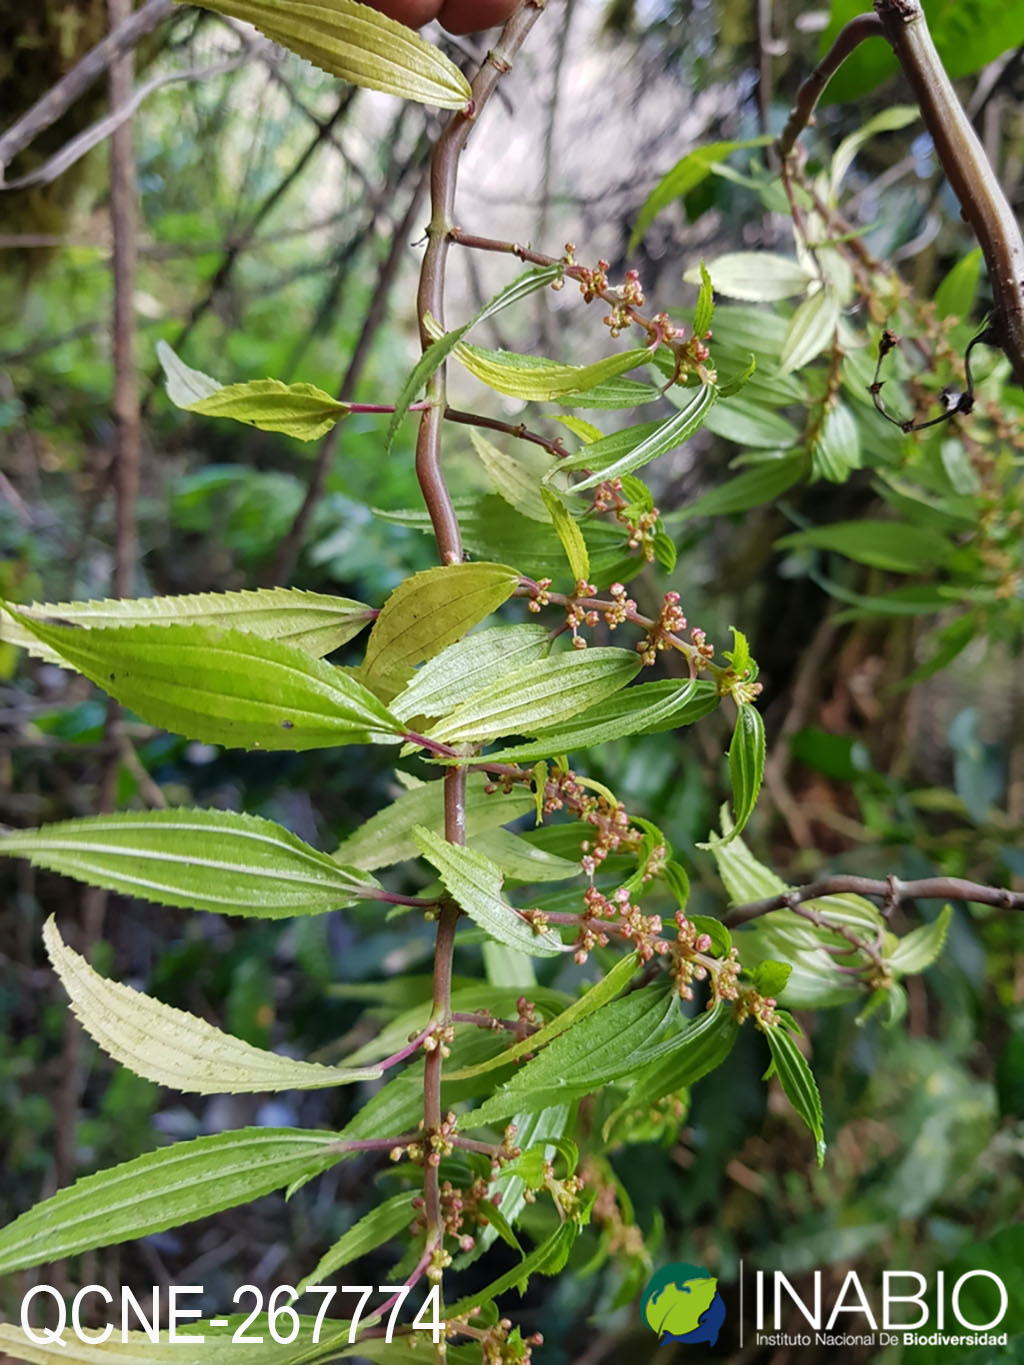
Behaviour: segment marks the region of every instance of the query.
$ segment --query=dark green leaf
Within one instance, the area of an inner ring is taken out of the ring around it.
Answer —
[[[248,814],[214,810],[167,809],[80,818],[0,835],[0,855],[27,857],[34,864],[89,884],[156,903],[219,913],[272,918],[323,913],[378,894],[380,887],[373,878],[320,852],[274,822]]]
[[[786,535],[775,543],[779,549],[817,548],[839,554],[868,566],[899,573],[913,573],[929,570],[946,562],[953,550],[949,541],[938,532],[906,523],[863,519],[806,529]]]
[[[0,1233],[0,1273],[7,1274],[90,1249],[118,1244],[199,1219],[257,1198],[288,1185],[295,1179],[317,1174],[341,1159],[335,1134],[294,1129],[248,1128],[177,1143],[77,1181],[10,1222]]]
[[[818,1164],[823,1165],[826,1148],[823,1133],[823,1115],[818,1087],[808,1064],[790,1033],[783,1026],[779,1025],[763,1030],[772,1058],[773,1069],[787,1098],[811,1131],[815,1139]]]
[[[729,751],[729,768],[732,787],[735,824],[731,837],[737,836],[746,824],[756,804],[763,778],[765,758],[765,738],[763,722],[758,711],[749,702],[739,705],[736,723]]]
[[[177,625],[77,628],[45,624],[11,610],[21,625],[53,648],[62,659],[150,723],[197,740],[233,747],[273,750],[301,750],[347,744],[395,742],[403,728],[371,692],[343,672],[291,646],[238,631],[212,626]]]

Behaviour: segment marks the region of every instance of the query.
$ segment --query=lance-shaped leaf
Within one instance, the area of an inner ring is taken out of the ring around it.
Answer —
[[[342,843],[334,856],[350,866],[371,871],[415,857],[419,850],[411,832],[418,824],[439,832],[444,828],[443,780],[426,782],[403,793],[390,805],[370,818]],[[485,775],[477,773],[467,777],[466,818],[467,838],[509,823],[534,809],[534,797],[525,790],[487,792],[489,782]]]
[[[491,762],[524,762],[580,750],[633,734],[658,732],[681,727],[699,720],[717,708],[721,699],[714,684],[706,681],[692,682],[682,686],[672,681],[659,681],[626,688],[576,715],[563,728],[543,730],[535,741],[503,748],[487,756]]]
[[[696,517],[711,517],[737,513],[772,501],[801,478],[804,463],[803,456],[797,455],[764,461],[748,468],[718,487],[711,489],[688,506],[666,515],[663,519],[668,523]]]
[[[385,602],[368,640],[362,675],[369,681],[385,681],[389,678],[404,677],[405,671],[424,660],[434,657],[505,602],[519,584],[520,575],[507,565],[491,563],[463,563],[427,569],[404,580]]]
[[[714,260],[708,268],[714,290],[725,297],[744,301],[763,302],[777,301],[799,294],[804,294],[817,277],[797,260],[769,252],[730,252]],[[685,282],[700,284],[702,280],[700,268],[691,268],[684,273]]]
[[[434,739],[451,743],[492,738],[501,734],[534,733],[540,728],[551,729],[577,713],[625,687],[643,665],[635,652],[612,648],[596,648],[553,656],[516,670],[464,701],[428,733]]]
[[[497,941],[534,956],[553,956],[568,951],[557,934],[548,928],[538,933],[521,913],[507,902],[501,893],[502,877],[500,869],[488,858],[479,852],[449,843],[441,836],[421,826],[412,832],[421,852],[436,869],[445,888],[466,914]]]
[[[523,1056],[534,1053],[557,1037],[574,1027],[618,996],[625,988],[638,968],[638,961],[634,954],[623,958],[599,981],[553,1019],[527,1038],[491,1058],[459,1070],[446,1072],[447,1081],[468,1079],[519,1060]]]
[[[466,1118],[464,1128],[495,1123],[517,1112],[537,1110],[573,1097],[591,1093],[666,1053],[674,1045],[680,1024],[677,996],[660,982],[605,1005],[585,1022],[555,1038],[539,1055],[515,1072],[512,1078]]]
[[[745,826],[755,807],[763,778],[765,762],[765,735],[763,722],[759,712],[750,703],[741,703],[738,708],[737,718],[729,751],[729,770],[733,793],[734,825],[729,838],[735,838]]]
[[[509,626],[499,626],[476,632],[448,647],[418,670],[409,686],[394,699],[390,708],[402,721],[414,716],[439,716],[491,683],[503,674],[546,657],[551,647],[551,634],[546,627],[534,623]]]
[[[903,936],[886,959],[886,965],[894,971],[905,974],[922,972],[934,962],[942,952],[952,917],[952,906],[946,905],[938,917],[929,924],[923,925]]]
[[[202,1365],[239,1365],[239,1342],[247,1338],[264,1341],[259,1352],[260,1365],[301,1365],[324,1358],[325,1352],[330,1351],[335,1359],[348,1340],[349,1324],[330,1317],[324,1321],[310,1315],[298,1315],[299,1329],[294,1341],[286,1341],[292,1325],[278,1314],[272,1324],[268,1313],[256,1315],[239,1313],[208,1320],[178,1321],[173,1341],[167,1330],[156,1333],[156,1342],[147,1332],[114,1330],[106,1341],[97,1345],[95,1332],[87,1342],[66,1326],[58,1344],[39,1344],[48,1339],[43,1325],[33,1330],[34,1340],[22,1328],[0,1323],[0,1360],[23,1361],[33,1365],[190,1365],[194,1358],[189,1352],[188,1339],[200,1342]],[[180,1298],[178,1307],[187,1309],[199,1299]],[[111,1308],[111,1325],[117,1321],[117,1309]],[[279,1342],[274,1336],[271,1327],[282,1337]]]
[[[904,522],[864,519],[808,528],[782,537],[776,542],[777,548],[793,549],[818,548],[836,553],[868,566],[897,573],[913,573],[926,571],[944,563],[953,551],[952,543],[945,535],[935,529]]]
[[[772,141],[771,135],[742,141],[727,141],[712,143],[690,152],[671,169],[651,192],[641,208],[627,248],[630,252],[635,247],[652,221],[666,206],[688,194],[710,175],[717,164],[724,161],[736,150],[766,145]]]
[[[379,884],[364,872],[336,861],[270,820],[247,814],[213,810],[167,809],[79,818],[0,835],[0,855],[27,857],[33,864],[99,887],[165,905],[262,918],[275,918],[322,913],[379,895]]]
[[[294,1060],[259,1048],[226,1033],[194,1015],[162,1003],[123,984],[101,977],[82,956],[64,944],[52,916],[44,926],[43,937],[50,960],[70,996],[72,1009],[88,1034],[113,1058],[147,1080],[187,1093],[207,1094],[316,1089],[379,1078],[383,1074],[378,1068],[346,1069]]]
[[[302,750],[360,743],[393,743],[402,733],[401,725],[370,691],[344,672],[289,645],[236,630],[210,626],[179,625],[79,628],[46,624],[8,608],[18,623],[56,651],[61,661],[80,672],[148,722],[193,739],[233,747],[273,750]]]
[[[644,439],[640,440],[624,453],[608,459],[604,441],[590,444],[560,464],[560,468],[584,468],[594,471],[581,482],[574,485],[572,492],[580,492],[591,488],[604,481],[630,474],[688,439],[701,425],[717,398],[717,388],[712,384],[703,384],[688,394],[687,400],[682,407]]]
[[[468,322],[448,332],[443,332],[429,313],[423,320],[432,340],[402,385],[385,438],[385,453],[389,452],[400,424],[413,400],[463,337],[474,326],[528,296],[535,291],[561,279],[565,268],[560,262],[554,265],[532,269],[520,275],[484,305]]]
[[[823,287],[819,291],[802,301],[788,324],[780,358],[780,368],[784,374],[799,370],[819,355],[832,340],[840,317],[839,297],[831,287]]]
[[[140,599],[112,599],[34,604],[17,608],[21,615],[47,623],[87,628],[168,623],[223,626],[286,643],[315,658],[328,654],[358,634],[377,615],[373,608],[354,600],[290,588],[272,588],[234,592],[192,594]],[[34,656],[60,663],[59,655],[0,607],[0,640],[24,647]]]
[[[558,495],[546,488],[540,488],[540,494],[551,521],[565,550],[574,582],[588,582],[590,574],[590,566],[588,550],[580,527]]]
[[[309,1285],[321,1285],[338,1270],[365,1255],[409,1228],[415,1217],[412,1205],[417,1193],[411,1190],[399,1194],[379,1205],[349,1228],[322,1257],[315,1268],[298,1286],[298,1294],[303,1294]]]
[[[278,1190],[295,1180],[320,1173],[343,1158],[336,1133],[283,1128],[248,1128],[176,1143],[79,1180],[11,1221],[0,1233],[0,1275],[47,1263],[84,1250],[114,1245],[203,1218]]]
[[[823,1117],[821,1101],[816,1081],[807,1062],[785,1025],[781,1024],[763,1030],[772,1058],[772,1066],[767,1075],[776,1074],[788,1100],[810,1129],[815,1139],[818,1164],[823,1165],[826,1147],[823,1134]]]
[[[505,395],[532,401],[556,400],[573,393],[588,390],[648,361],[652,352],[647,348],[639,348],[606,357],[589,365],[579,366],[566,365],[540,357],[501,350],[495,351],[460,342],[455,348],[455,356],[466,369],[490,388]]]
[[[614,410],[629,409],[655,401],[662,397],[662,387],[618,376],[602,382],[589,389],[568,394],[556,400],[559,406],[575,410]],[[568,421],[560,417],[555,420]]]
[[[360,86],[440,108],[465,110],[471,98],[470,86],[461,72],[440,50],[403,25],[353,0],[222,0],[200,0],[204,7],[252,24],[274,42],[286,47],[326,72]]]
[[[470,432],[473,445],[496,492],[523,515],[534,521],[550,522],[551,518],[539,485],[542,478],[556,468],[555,458],[542,452],[517,458],[504,453],[473,427]]]
[[[168,397],[179,408],[205,416],[229,418],[266,431],[277,432],[307,442],[320,438],[350,412],[350,408],[309,383],[286,384],[276,379],[266,379],[224,386],[201,372],[185,365],[165,341],[157,342],[158,357],[165,373]]]
[[[729,1056],[739,1032],[739,1026],[734,1011],[721,1003],[690,1022],[674,1040],[669,1050],[638,1070],[625,1101],[606,1121],[603,1132],[606,1142],[621,1118],[639,1109],[646,1110],[666,1096],[691,1086],[722,1064]]]

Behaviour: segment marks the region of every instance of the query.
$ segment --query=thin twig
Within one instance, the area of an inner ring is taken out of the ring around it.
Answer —
[[[146,4],[110,33],[85,56],[0,137],[0,184],[5,169],[12,159],[62,116],[75,102],[122,54],[130,52],[140,41],[174,12],[174,0],[147,0]]]
[[[877,15],[865,13],[857,16],[846,24],[837,36],[830,49],[801,85],[797,94],[797,99],[786,124],[776,144],[776,151],[783,162],[790,155],[801,132],[811,124],[815,107],[830,80],[849,55],[868,37],[883,35],[882,23]]]
[[[74,137],[35,170],[13,181],[0,182],[0,190],[17,191],[37,185],[52,183],[91,151],[131,120],[141,105],[148,97],[169,84],[187,81],[195,82],[231,72],[248,60],[248,48],[220,62],[192,67],[157,76],[127,95],[119,106]]]
[[[849,875],[837,875],[754,902],[743,904],[730,910],[724,921],[730,927],[736,927],[771,912],[782,909],[792,909],[807,902],[829,896],[853,894],[884,901],[883,910],[888,913],[899,904],[920,899],[952,899],[1004,909],[1024,909],[1024,893],[985,885],[958,878],[934,877],[904,882],[893,876],[881,880]]]

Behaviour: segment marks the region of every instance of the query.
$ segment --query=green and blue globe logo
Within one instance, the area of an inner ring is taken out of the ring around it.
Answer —
[[[687,1263],[672,1263],[657,1271],[644,1290],[642,1308],[644,1319],[659,1338],[659,1344],[670,1342],[696,1343],[705,1342],[714,1347],[726,1316],[725,1305],[717,1290],[718,1281],[703,1267]]]

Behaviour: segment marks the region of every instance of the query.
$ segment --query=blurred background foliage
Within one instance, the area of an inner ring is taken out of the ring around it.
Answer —
[[[185,9],[140,51],[146,74],[239,61],[229,72],[163,86],[136,115],[142,258],[136,303],[145,426],[138,593],[226,590],[268,582],[318,455],[287,440],[174,411],[156,384],[156,339],[224,382],[273,375],[336,390],[357,347],[364,359],[352,394],[364,402],[390,402],[416,353],[412,306],[430,114],[339,85],[206,14]],[[938,872],[1018,887],[1024,877],[1024,686],[1020,678],[1019,480],[1023,400],[990,356],[980,367],[1006,418],[991,476],[1007,540],[1000,565],[965,562],[951,603],[854,557],[775,546],[782,533],[928,504],[924,523],[949,530],[949,481],[927,498],[875,473],[945,467],[972,494],[964,443],[949,427],[908,442],[855,402],[864,453],[834,478],[821,469],[765,505],[669,525],[679,553],[673,572],[652,563],[637,586],[642,608],[675,587],[690,618],[721,645],[736,621],[761,664],[769,747],[768,787],[747,836],[761,859],[791,882],[832,870],[908,878]],[[634,1305],[651,1268],[672,1259],[707,1264],[734,1302],[738,1261],[839,1284],[852,1263],[867,1283],[892,1266],[932,1271],[1019,1217],[1024,1193],[1024,964],[1020,918],[958,905],[946,953],[923,979],[911,978],[906,1023],[890,1031],[852,1006],[804,1017],[824,1098],[831,1157],[819,1172],[789,1110],[759,1079],[768,1059],[746,1032],[729,1063],[652,1122],[643,1145],[611,1147],[598,1171],[600,1212],[564,1275],[533,1285],[520,1319],[546,1335],[545,1362],[654,1359]],[[788,208],[750,153],[702,179],[625,255],[640,204],[669,167],[700,144],[779,130],[798,83],[858,0],[811,8],[788,0],[563,0],[550,10],[465,154],[459,210],[465,229],[611,261],[613,279],[635,264],[657,309],[693,306],[682,272],[735,248],[793,251]],[[110,248],[105,158],[95,151],[53,184],[0,199],[0,594],[17,602],[107,595],[111,573]],[[19,864],[0,867],[0,1204],[6,1220],[54,1188],[59,1130],[70,1136],[77,1174],[125,1159],[161,1141],[249,1122],[341,1126],[357,1098],[348,1092],[184,1100],[114,1067],[89,1044],[69,1077],[64,1000],[45,964],[38,929],[52,911],[70,931],[80,911],[72,885]],[[305,1055],[339,1056],[428,990],[429,927],[367,907],[307,921],[248,926],[112,899],[102,967],[253,1042]],[[117,789],[121,805],[192,802],[262,812],[329,850],[399,790],[378,754],[259,755],[220,751],[131,724]],[[239,1283],[295,1283],[368,1204],[372,1166],[351,1161],[302,1190],[70,1266],[71,1283],[204,1283],[219,1307]],[[976,257],[919,123],[868,141],[844,184],[842,204],[853,228],[929,302],[945,279],[953,333],[918,315],[959,356],[985,310]],[[417,507],[411,420],[384,461],[378,417],[347,421],[287,582],[378,604],[405,574],[432,561],[429,539],[372,511]],[[0,821],[24,826],[93,810],[102,754],[104,707],[84,681],[0,645]],[[696,911],[721,914],[725,901],[710,857],[699,850],[725,793],[725,719],[693,730],[608,744],[580,765],[665,831],[692,870]],[[926,4],[964,101],[1017,211],[1024,201],[1024,3]],[[0,17],[1,125],[9,124],[102,33],[104,5],[48,0]],[[719,424],[648,470],[664,514],[724,483],[737,454],[779,450],[778,420],[800,434],[827,378],[821,366],[744,428]],[[807,141],[812,173],[870,116],[907,99],[878,42],[842,73]],[[499,318],[488,341],[575,358],[603,336],[568,291]],[[454,257],[450,316],[464,316],[510,275],[505,261]],[[103,110],[95,91],[9,172],[24,174]],[[458,495],[489,487],[462,428],[449,429],[447,463]],[[517,422],[521,412],[455,375],[456,402]],[[0,1312],[13,1313],[27,1279],[0,1285]],[[905,586],[907,610],[880,614],[876,598]],[[485,48],[474,38],[448,47],[468,67]],[[792,1356],[766,1347],[734,1359],[783,1362]],[[479,978],[480,959],[465,949],[456,971]],[[851,325],[879,328],[854,307]]]

